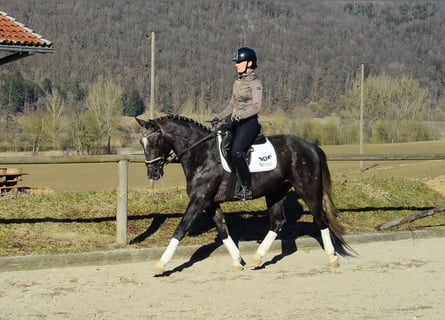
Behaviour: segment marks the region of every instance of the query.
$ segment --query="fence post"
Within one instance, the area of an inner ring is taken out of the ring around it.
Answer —
[[[128,160],[119,160],[119,176],[118,199],[116,221],[116,226],[117,244],[127,244],[127,224],[128,202]]]

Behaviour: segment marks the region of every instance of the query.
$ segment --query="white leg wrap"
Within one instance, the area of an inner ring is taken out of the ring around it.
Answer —
[[[268,233],[260,245],[257,251],[257,255],[258,254],[262,257],[264,257],[270,248],[274,240],[276,239],[277,235],[278,234],[273,231],[269,231]]]
[[[333,246],[330,233],[329,228],[328,228],[321,230],[321,232],[322,240],[325,251],[328,255],[331,255],[335,253],[334,246]]]
[[[167,248],[161,257],[160,261],[166,265],[172,258],[178,246],[179,242],[179,240],[172,238]]]
[[[224,245],[225,245],[229,252],[229,253],[233,260],[239,260],[240,258],[240,252],[238,248],[230,236],[227,237],[229,238],[227,238],[222,241]]]

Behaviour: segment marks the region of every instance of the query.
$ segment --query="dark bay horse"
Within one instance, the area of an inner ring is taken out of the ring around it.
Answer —
[[[226,191],[229,186],[230,173],[226,172],[221,165],[216,145],[215,132],[191,119],[175,115],[170,115],[147,121],[135,118],[143,129],[141,141],[144,151],[148,178],[158,181],[164,174],[164,166],[173,154],[179,159],[186,177],[187,191],[190,200],[186,210],[167,247],[153,271],[154,275],[163,275],[166,264],[171,260],[180,240],[187,234],[198,215],[205,211],[211,215],[218,231],[233,260],[233,268],[243,269],[240,251],[230,236],[220,204],[229,201],[233,201]],[[263,259],[285,222],[283,202],[289,189],[294,186],[295,191],[304,201],[321,231],[322,242],[330,265],[334,266],[338,264],[338,259],[331,236],[337,245],[348,246],[343,237],[345,230],[337,220],[337,210],[331,198],[331,180],[325,154],[320,148],[293,135],[274,135],[268,137],[275,149],[278,158],[277,167],[272,171],[257,173],[252,173],[252,187],[254,199],[265,196],[268,210],[270,214],[270,229],[260,245],[251,262],[252,269],[261,266]]]

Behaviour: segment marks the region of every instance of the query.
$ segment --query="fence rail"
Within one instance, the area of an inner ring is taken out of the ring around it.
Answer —
[[[144,162],[145,158],[142,154],[120,154],[118,155],[102,155],[80,156],[39,156],[17,157],[13,156],[0,158],[0,165],[13,164],[52,164],[75,163],[105,163],[118,162],[121,160],[125,160],[133,162]],[[419,160],[445,160],[445,153],[437,153],[435,154],[366,154],[362,155],[356,154],[328,154],[327,157],[328,161],[384,161]]]
[[[17,157],[13,156],[0,158],[0,165],[13,164],[52,164],[75,163],[105,163],[118,162],[124,160],[135,162],[144,162],[144,156],[141,154],[121,154],[117,155],[101,155],[79,156],[33,156],[23,157],[25,156]]]
[[[409,160],[445,160],[445,153],[439,153],[437,154],[368,154],[364,155],[348,154],[328,155],[327,157],[328,161],[399,161],[404,160],[402,161]]]
[[[144,156],[140,154],[121,154],[119,155],[76,156],[69,157],[67,156],[44,156],[12,157],[6,157],[0,158],[0,165],[35,164],[52,164],[75,163],[118,163],[118,168],[117,172],[119,177],[118,184],[117,206],[116,217],[116,241],[120,244],[127,244],[128,196],[128,162],[144,162]],[[445,160],[445,152],[438,154],[369,154],[365,155],[347,154],[328,155],[328,161],[395,161],[418,160]]]

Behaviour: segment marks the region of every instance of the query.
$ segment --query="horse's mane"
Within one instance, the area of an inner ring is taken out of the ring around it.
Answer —
[[[207,130],[205,131],[211,132],[211,129],[208,127],[190,118],[183,116],[175,114],[169,114],[165,115],[158,118],[154,120],[160,120],[171,119],[178,120],[193,124],[201,128]]]

